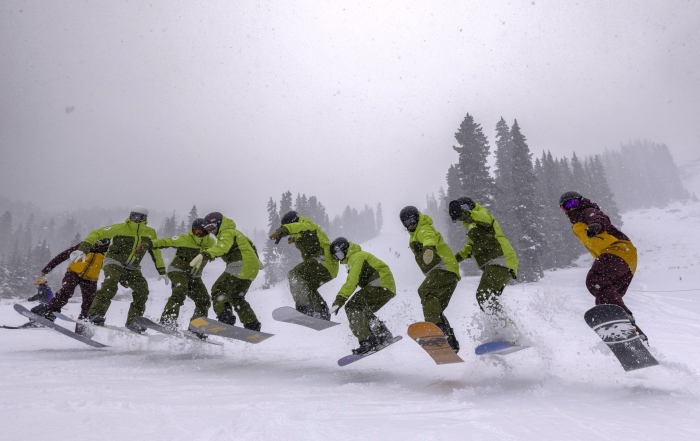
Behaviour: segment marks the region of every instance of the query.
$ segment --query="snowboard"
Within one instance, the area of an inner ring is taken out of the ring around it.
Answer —
[[[294,308],[286,306],[273,310],[272,315],[273,319],[278,321],[300,325],[319,331],[341,324],[340,323],[321,319],[309,316],[299,312]]]
[[[93,347],[100,348],[110,347],[100,343],[84,336],[76,333],[56,324],[45,318],[33,313],[23,306],[15,303],[14,309],[22,315],[45,327]]]
[[[492,342],[489,342],[478,346],[475,350],[476,355],[503,355],[515,352],[529,348],[529,346],[522,346],[508,342],[500,341],[496,341]]]
[[[408,335],[418,343],[433,359],[437,365],[464,362],[454,351],[449,345],[446,338],[438,326],[432,323],[426,322],[418,322],[409,326],[408,331]]]
[[[0,328],[5,329],[44,329],[44,327],[33,321],[29,321],[29,322],[23,324],[19,326],[10,326],[4,325],[0,326]]]
[[[220,336],[234,339],[250,343],[257,344],[275,335],[251,330],[240,327],[232,326],[212,319],[201,317],[190,322],[191,327],[196,329],[196,331],[206,334]]]
[[[133,320],[136,324],[170,336],[189,339],[199,342],[209,344],[220,346],[223,346],[223,343],[210,341],[207,339],[203,340],[190,331],[179,331],[167,328],[145,317],[137,317]]]
[[[360,355],[352,354],[344,357],[338,360],[338,365],[342,367],[355,362],[363,358],[365,358],[376,353],[398,341],[402,339],[402,336],[395,336],[391,340],[372,351]]]
[[[94,329],[105,329],[119,332],[127,334],[132,335],[148,338],[150,336],[147,334],[142,334],[132,331],[127,328],[108,325],[97,325],[92,323],[87,320],[77,320],[65,315],[61,313],[53,313],[56,317],[62,320],[71,322],[76,323],[90,327]]]
[[[658,361],[652,356],[644,342],[640,338],[625,311],[617,305],[598,305],[586,312],[584,318],[586,322],[608,346],[621,364],[625,371],[630,371],[658,365]]]

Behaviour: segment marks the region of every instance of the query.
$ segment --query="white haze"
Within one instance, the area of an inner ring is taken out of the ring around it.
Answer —
[[[265,202],[287,190],[316,195],[334,215],[345,206],[384,203],[386,224],[391,227],[397,209],[408,203],[423,205],[426,194],[444,186],[446,169],[456,158],[453,135],[467,111],[483,126],[493,146],[494,127],[501,115],[510,123],[517,118],[534,154],[550,149],[556,156],[599,152],[638,137],[667,144],[679,163],[700,156],[700,40],[700,3],[693,1],[588,1],[334,2],[64,1],[58,2],[5,0],[0,6],[0,194],[54,209],[124,206],[138,203],[184,215],[193,203],[203,212],[221,210],[247,229],[266,225]]]

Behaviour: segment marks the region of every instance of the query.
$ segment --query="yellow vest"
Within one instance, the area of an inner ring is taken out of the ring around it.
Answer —
[[[637,264],[637,250],[631,242],[626,240],[620,240],[606,232],[601,233],[591,238],[587,238],[586,231],[587,225],[582,222],[578,222],[572,226],[574,233],[582,244],[587,248],[592,256],[596,258],[605,253],[616,255],[624,260],[628,265],[633,274],[636,272]]]
[[[74,262],[68,267],[68,271],[76,273],[83,279],[93,281],[97,281],[103,264],[104,254],[100,254],[88,253],[85,262]]]

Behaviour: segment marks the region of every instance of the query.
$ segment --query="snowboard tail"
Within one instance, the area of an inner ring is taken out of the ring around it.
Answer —
[[[427,322],[418,322],[409,326],[408,331],[408,335],[418,343],[438,365],[464,362],[450,346],[445,336],[437,325]]]
[[[396,342],[402,339],[402,335],[394,337],[386,343],[378,347],[373,350],[363,354],[352,354],[344,357],[338,360],[338,365],[342,367],[374,354],[382,350]]]
[[[20,314],[47,328],[51,329],[59,333],[74,339],[90,346],[98,348],[110,347],[100,343],[82,335],[76,333],[56,324],[49,320],[43,317],[33,313],[23,306],[15,303],[14,309]]]
[[[215,335],[234,339],[250,343],[257,344],[275,335],[258,331],[249,330],[241,327],[232,326],[215,320],[204,317],[200,317],[190,322],[191,327],[198,332],[211,335]]]
[[[150,336],[147,334],[141,334],[130,330],[126,328],[109,325],[97,325],[86,320],[77,320],[65,315],[61,313],[54,313],[55,316],[61,320],[68,321],[86,326],[95,329],[104,329],[142,337],[148,338]]]
[[[285,307],[277,308],[272,313],[273,320],[304,326],[319,331],[327,329],[337,325],[340,323],[309,316],[298,311],[294,308],[286,306]]]
[[[598,305],[586,312],[584,318],[586,322],[608,346],[626,371],[630,371],[658,365],[658,361],[652,355],[645,344],[640,338],[625,311],[617,305]]]

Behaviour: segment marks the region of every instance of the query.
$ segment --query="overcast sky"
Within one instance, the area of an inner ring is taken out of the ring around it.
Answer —
[[[51,209],[140,204],[185,215],[193,203],[203,212],[218,210],[235,219],[244,230],[266,226],[265,202],[287,190],[317,195],[333,215],[345,206],[383,203],[389,224],[405,204],[425,205],[425,195],[444,187],[446,170],[456,159],[454,134],[467,111],[483,126],[493,148],[494,127],[502,115],[510,125],[517,118],[535,156],[548,149],[556,156],[599,152],[638,137],[668,144],[678,164],[700,156],[700,2],[696,1],[379,1],[363,2],[333,1],[24,1],[2,0],[0,10],[0,194],[17,199],[27,199]]]

